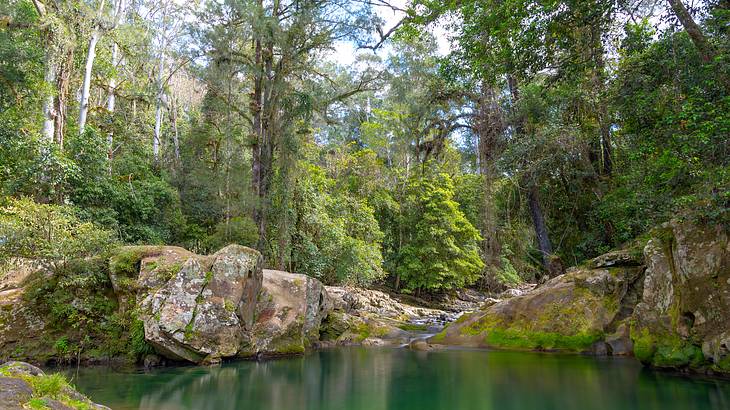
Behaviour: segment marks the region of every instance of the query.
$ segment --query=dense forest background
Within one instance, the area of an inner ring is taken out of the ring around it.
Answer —
[[[382,0],[229,0],[195,2],[163,0],[1,0],[0,15],[0,254],[61,262],[102,252],[117,244],[175,244],[202,254],[234,242],[259,249],[271,267],[313,275],[327,283],[378,284],[418,295],[474,285],[493,290],[556,275],[566,267],[626,244],[660,223],[687,210],[705,223],[730,225],[730,3],[726,1],[485,0],[390,2]],[[353,64],[341,64],[332,51],[345,42],[357,52]],[[451,33],[452,51],[445,56],[436,45],[444,33]],[[385,25],[383,12],[398,16],[396,24]]]

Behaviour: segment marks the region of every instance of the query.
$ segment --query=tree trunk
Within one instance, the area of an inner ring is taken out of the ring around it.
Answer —
[[[165,50],[166,45],[165,32],[167,6],[166,4],[160,18],[160,43],[157,85],[156,105],[155,118],[155,124],[153,138],[153,156],[155,164],[159,163],[160,155],[161,135],[161,131],[163,116],[164,80],[165,60],[166,55]]]
[[[528,205],[537,239],[538,247],[542,257],[543,266],[550,276],[555,276],[563,271],[560,261],[553,256],[552,244],[549,238],[549,234],[540,203],[538,186],[533,177],[528,176]],[[512,102],[513,108],[518,102],[520,97],[517,79],[510,75],[508,78],[509,89],[512,97]],[[516,117],[514,126],[517,134],[524,132],[524,125],[521,117]]]
[[[55,118],[54,107],[55,98],[53,92],[49,92],[47,96],[44,99],[42,108],[44,120],[43,125],[43,135],[46,142],[51,143],[54,141],[55,133]],[[46,61],[46,69],[44,77],[46,84],[54,88],[56,84],[56,70],[53,62],[51,56],[47,56]]]
[[[107,107],[108,115],[112,117],[115,110],[116,94],[116,89],[117,83],[116,78],[116,74],[113,73],[109,81],[109,85]],[[107,145],[108,167],[108,172],[110,176],[112,173],[112,162],[114,151],[114,136],[113,123],[107,135]],[[119,45],[115,42],[112,47],[112,52],[111,61],[113,70],[116,70],[117,66],[119,63]]]
[[[89,107],[90,84],[92,75],[93,66],[96,54],[96,46],[101,36],[101,32],[97,27],[93,31],[89,42],[86,61],[82,88],[80,109],[78,122],[79,129],[79,133],[83,134],[85,128]]]
[[[73,67],[73,58],[74,50],[70,48],[65,50],[58,68],[56,79],[56,89],[57,93],[55,101],[54,112],[54,121],[55,141],[61,151],[63,149],[68,103],[68,93]]]
[[[543,266],[549,273],[551,269],[551,256],[553,252],[551,243],[549,238],[548,231],[540,203],[538,186],[531,184],[528,188],[528,204],[538,244],[538,248],[542,256]]]
[[[173,131],[173,140],[174,148],[175,164],[177,167],[180,163],[180,145],[179,141],[178,118],[178,108],[174,97],[170,97],[170,105],[171,123]]]
[[[715,51],[709,41],[684,5],[681,0],[668,0],[669,5],[698,50],[704,62],[711,62],[715,55]]]
[[[251,95],[250,107],[253,125],[252,152],[252,174],[251,178],[252,186],[252,192],[256,200],[252,212],[252,218],[256,224],[259,237],[257,245],[258,250],[263,253],[266,240],[265,237],[265,216],[263,210],[262,175],[261,151],[263,143],[262,114],[263,76],[262,53],[262,45],[260,39],[255,39],[254,44],[255,59],[254,66],[256,71],[253,88]],[[259,1],[259,7],[261,7],[261,1]]]
[[[600,154],[600,173],[609,177],[612,173],[613,165],[610,128],[611,124],[608,107],[608,103],[606,95],[605,70],[604,49],[602,41],[602,36],[603,30],[599,24],[594,23],[591,30],[593,43],[592,52],[594,64],[594,72],[593,79],[597,96],[599,132],[600,141],[598,145]]]

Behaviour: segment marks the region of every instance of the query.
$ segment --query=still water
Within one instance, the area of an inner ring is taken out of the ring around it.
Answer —
[[[633,359],[599,358],[576,356],[472,350],[450,350],[431,352],[415,352],[404,349],[378,349],[344,348],[317,352],[301,357],[260,362],[247,361],[231,363],[218,367],[175,367],[146,372],[118,372],[104,368],[87,368],[71,374],[78,389],[96,401],[117,410],[138,409],[196,409],[317,410],[442,409],[446,410],[489,409],[553,409],[560,410],[581,409],[655,409],[659,410],[730,409],[730,381],[692,378],[655,372],[643,368]]]

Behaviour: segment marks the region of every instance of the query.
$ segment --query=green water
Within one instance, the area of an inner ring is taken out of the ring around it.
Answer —
[[[116,409],[199,409],[316,410],[437,409],[454,410],[477,409],[554,409],[559,410],[582,409],[662,409],[730,409],[730,382],[677,376],[645,370],[632,359],[619,359],[525,353],[455,350],[424,353],[398,349],[367,349],[351,348],[316,352],[303,357],[260,362],[236,362],[217,367],[187,367],[167,368],[149,372],[117,372],[102,368],[81,369],[74,377],[78,388],[94,400]]]

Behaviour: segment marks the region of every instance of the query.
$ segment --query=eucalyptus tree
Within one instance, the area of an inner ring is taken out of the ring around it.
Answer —
[[[210,2],[199,17],[203,23],[203,30],[199,35],[201,50],[205,50],[209,61],[232,64],[231,79],[243,78],[237,93],[247,93],[247,108],[235,107],[235,111],[248,121],[252,156],[251,190],[258,202],[251,213],[259,233],[259,247],[263,249],[267,242],[267,215],[270,204],[270,191],[275,169],[276,156],[285,150],[286,138],[296,138],[295,126],[299,120],[306,119],[311,115],[315,96],[306,93],[302,85],[310,75],[316,76],[319,71],[313,68],[337,41],[368,41],[371,30],[377,22],[370,4],[346,0],[265,1],[261,0],[229,0],[221,2]]]
[[[125,4],[125,0],[116,0],[112,5],[112,10],[110,19],[106,17],[107,12],[105,0],[101,0],[98,5],[98,9],[93,24],[92,32],[89,40],[81,93],[80,104],[80,110],[78,120],[79,133],[83,133],[85,128],[89,107],[89,96],[94,63],[96,56],[96,47],[104,31],[113,30],[119,23],[123,16]],[[112,109],[113,111],[113,102],[110,102]]]

